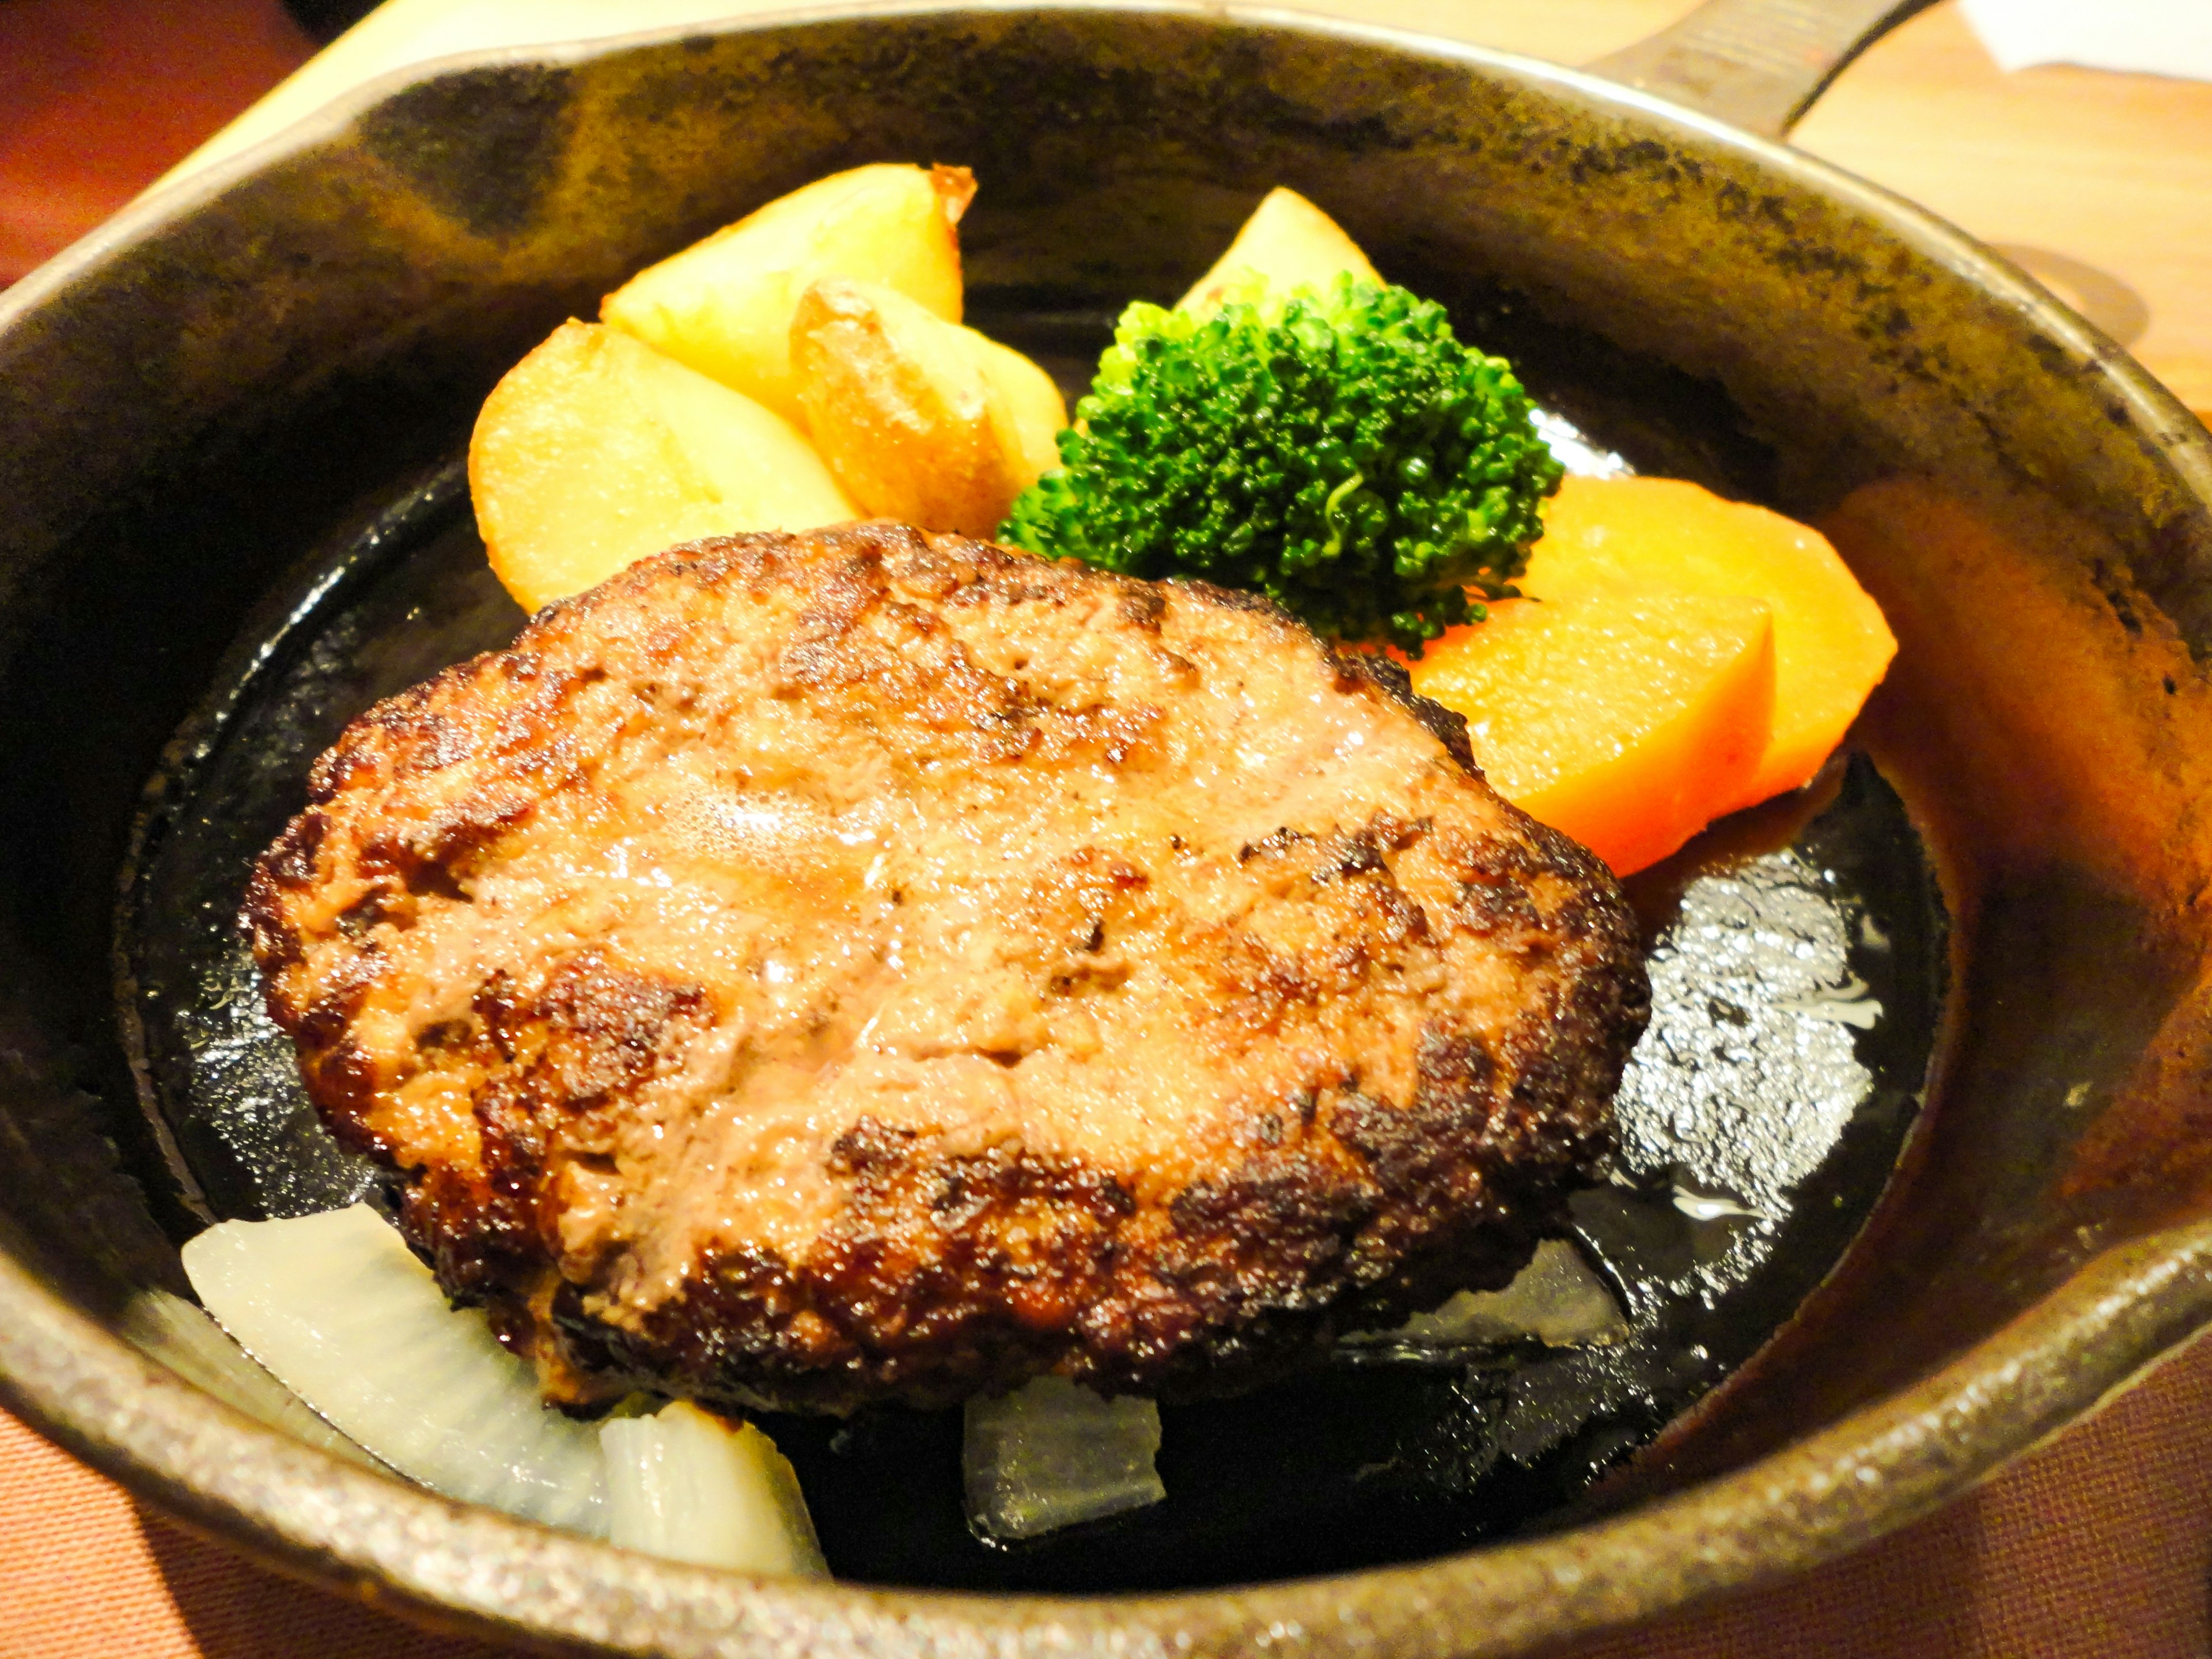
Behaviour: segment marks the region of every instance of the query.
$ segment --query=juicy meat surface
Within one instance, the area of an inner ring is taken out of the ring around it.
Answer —
[[[484,1303],[558,1399],[582,1401],[644,1386],[722,1402],[836,1411],[879,1398],[939,1404],[1052,1370],[1112,1391],[1212,1392],[1257,1381],[1345,1329],[1509,1279],[1609,1144],[1609,1100],[1647,1006],[1636,927],[1612,879],[1588,854],[1498,799],[1471,765],[1459,719],[1412,696],[1395,665],[1334,653],[1265,602],[1202,586],[1144,583],[965,540],[868,524],[805,535],[752,535],[676,548],[536,618],[511,648],[465,663],[370,710],[317,763],[306,809],[258,863],[246,908],[273,1016],[295,1037],[308,1091],[332,1129],[401,1176],[404,1225],[457,1298]]]

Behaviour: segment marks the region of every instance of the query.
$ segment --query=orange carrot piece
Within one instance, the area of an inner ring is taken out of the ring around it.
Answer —
[[[1876,605],[1823,537],[1811,528],[1756,506],[1729,501],[1689,483],[1656,477],[1568,478],[1545,513],[1545,535],[1533,550],[1521,591],[1547,599],[1604,592],[1683,592],[1764,599],[1772,609],[1775,691],[1771,735],[1743,791],[1723,810],[1734,811],[1808,782],[1837,745],[1895,653],[1895,640]]]
[[[1777,688],[1773,624],[1765,603],[1731,595],[1631,593],[1494,603],[1489,621],[1450,631],[1411,667],[1415,690],[1466,716],[1474,757],[1498,792],[1535,817],[1589,846],[1620,875],[1659,860],[1740,801],[1766,746]]]

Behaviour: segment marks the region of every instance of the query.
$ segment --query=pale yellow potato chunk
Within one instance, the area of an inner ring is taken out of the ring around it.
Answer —
[[[1202,312],[1217,310],[1225,294],[1255,273],[1277,289],[1302,286],[1326,287],[1341,272],[1349,270],[1356,280],[1380,283],[1382,279],[1362,250],[1334,220],[1307,199],[1287,188],[1277,187],[1263,198],[1220,258],[1180,301],[1178,308]]]
[[[977,355],[981,370],[993,392],[992,418],[1002,447],[1012,465],[1017,494],[1048,471],[1061,465],[1056,440],[1069,423],[1066,405],[1058,387],[1044,370],[1027,356],[965,328],[961,331]]]
[[[817,279],[841,277],[888,285],[939,318],[957,324],[962,317],[963,287],[956,226],[975,188],[966,168],[878,163],[837,173],[800,188],[636,276],[602,303],[601,319],[800,424],[804,419],[788,351],[792,321],[799,298]]]
[[[611,328],[570,320],[505,375],[482,409],[471,439],[468,468],[477,522],[495,575],[528,611],[593,586],[641,556],[702,537],[761,529],[804,530],[852,520],[859,515],[811,444],[787,422],[754,401]]]
[[[792,356],[810,431],[840,482],[866,512],[929,529],[989,538],[1015,497],[1058,459],[1054,439],[1066,422],[1065,404],[1048,376],[1030,359],[965,327],[945,321],[898,292],[881,285],[834,280],[814,283],[799,301],[792,329]]]

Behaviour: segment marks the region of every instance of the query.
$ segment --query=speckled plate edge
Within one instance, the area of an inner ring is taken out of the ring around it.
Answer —
[[[1129,1598],[982,1596],[765,1580],[672,1565],[436,1498],[310,1449],[245,1418],[146,1359],[65,1305],[12,1261],[0,1261],[0,1397],[64,1444],[148,1500],[278,1566],[379,1600],[389,1595],[438,1621],[636,1655],[988,1656],[1096,1654],[1224,1656],[1269,1649],[1310,1653],[1510,1655],[1806,1570],[1923,1515],[2116,1395],[2212,1318],[2212,1221],[2156,1234],[2100,1255],[2043,1304],[1922,1383],[1726,1478],[1593,1527],[1413,1565],[1255,1588]]]

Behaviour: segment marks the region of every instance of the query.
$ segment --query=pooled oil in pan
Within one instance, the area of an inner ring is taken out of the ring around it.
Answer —
[[[1646,927],[1655,1012],[1620,1094],[1620,1145],[1612,1179],[1573,1200],[1574,1246],[1619,1304],[1599,1340],[1441,1347],[1372,1340],[1255,1395],[1163,1408],[1163,1504],[1115,1520],[1008,1549],[977,1540],[961,1510],[961,1413],[874,1409],[842,1422],[781,1416],[763,1421],[798,1468],[833,1571],[872,1583],[1085,1591],[1219,1584],[1416,1559],[1545,1524],[1746,1360],[1832,1268],[1880,1196],[1919,1103],[1941,1007],[1945,943],[1940,894],[1899,799],[1863,755],[1836,763],[1816,789],[1731,821],[1629,884]],[[380,1193],[377,1171],[334,1146],[304,1099],[289,1042],[267,1018],[237,916],[248,866],[303,803],[307,769],[355,714],[457,659],[508,643],[524,619],[487,570],[458,463],[415,484],[267,606],[149,792],[120,908],[118,985],[145,1103],[177,1148],[179,1186],[212,1218],[299,1215]]]

